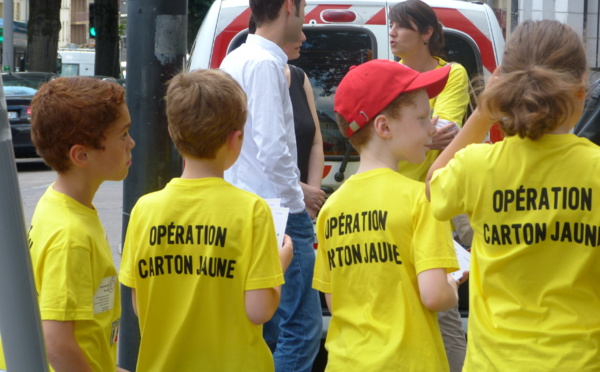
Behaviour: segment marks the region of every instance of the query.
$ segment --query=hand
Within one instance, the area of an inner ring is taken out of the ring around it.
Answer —
[[[453,122],[449,122],[449,123],[441,127],[437,128],[436,132],[432,138],[432,143],[428,147],[432,150],[444,150],[450,143],[458,133],[459,130],[457,124]],[[436,117],[431,121],[435,124],[438,118]]]
[[[500,65],[498,65],[495,69],[493,73],[488,80],[486,86],[486,88],[488,88],[494,85],[499,79],[501,74],[502,66]]]
[[[293,257],[293,245],[291,237],[285,233],[283,242],[283,246],[279,248],[280,264],[281,262],[282,270],[285,273]]]
[[[469,271],[463,271],[463,275],[462,276],[459,280],[455,280],[453,276],[450,274],[447,275],[447,277],[448,281],[453,288],[456,286],[456,289],[458,289],[458,285],[459,286],[468,280],[469,276]]]
[[[460,285],[467,281],[469,277],[469,271],[463,271],[463,275],[462,276],[457,282],[458,285]]]
[[[117,366],[117,372],[129,372],[129,371]]]
[[[325,201],[325,192],[319,188],[311,186],[305,183],[301,183],[302,190],[304,195],[304,200],[307,212],[308,212],[311,219],[314,219],[321,208]]]

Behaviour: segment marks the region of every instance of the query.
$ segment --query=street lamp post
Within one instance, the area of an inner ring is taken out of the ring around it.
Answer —
[[[126,77],[127,101],[132,121],[131,134],[137,144],[132,152],[134,162],[124,183],[123,204],[123,236],[124,238],[131,210],[140,196],[163,188],[170,179],[181,174],[182,161],[170,140],[168,132],[164,101],[166,90],[166,82],[185,68],[185,60],[187,52],[187,0],[129,0],[127,11],[128,15],[127,32],[127,72]],[[127,370],[135,371],[139,346],[139,329],[137,317],[133,312],[130,289],[122,285],[122,306],[121,329],[119,344],[119,365]]]

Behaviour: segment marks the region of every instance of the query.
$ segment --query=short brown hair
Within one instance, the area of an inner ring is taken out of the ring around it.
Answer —
[[[349,137],[349,141],[356,150],[360,152],[360,150],[364,145],[370,141],[373,133],[373,119],[380,115],[384,114],[396,119],[400,119],[402,112],[401,108],[415,104],[414,100],[417,94],[421,90],[417,90],[401,94],[396,98],[385,108],[363,127],[361,128]],[[349,124],[341,115],[336,112],[335,114],[338,127],[341,133],[345,137],[347,137]]]
[[[169,82],[165,99],[169,131],[172,139],[176,147],[182,155],[186,155],[202,159],[213,159],[216,155],[217,151],[226,141],[227,137],[232,131],[243,130],[247,115],[247,106],[246,95],[240,86],[232,77],[222,70],[208,69],[202,69],[189,72],[182,72],[177,75]]]
[[[538,139],[545,133],[550,132],[564,122],[574,111],[578,104],[575,92],[586,87],[583,77],[587,70],[587,61],[583,44],[580,38],[572,28],[557,21],[552,20],[532,21],[528,20],[517,27],[506,44],[501,67],[501,74],[497,82],[482,94],[480,104],[490,115],[493,120],[498,122],[505,133],[510,136],[517,135],[522,138]]]
[[[119,107],[125,100],[123,87],[115,83],[87,77],[61,77],[42,85],[32,100],[31,130],[32,140],[38,153],[50,167],[61,174],[69,170],[71,166],[69,155],[70,148],[77,144],[102,150],[106,132],[116,120],[119,114]]]
[[[259,27],[265,24],[268,24],[276,20],[282,7],[284,6],[286,0],[250,0],[249,5],[255,22],[255,26]],[[299,17],[299,11],[301,0],[294,0],[294,4],[296,5],[296,11],[295,15]]]

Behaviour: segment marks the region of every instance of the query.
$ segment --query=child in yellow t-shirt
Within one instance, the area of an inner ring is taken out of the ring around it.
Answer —
[[[91,78],[74,77],[57,79],[42,85],[32,101],[31,131],[32,139],[38,153],[57,173],[56,181],[50,185],[36,206],[29,231],[30,249],[48,360],[53,371],[124,371],[116,366],[117,338],[121,311],[118,278],[105,232],[92,201],[97,190],[104,181],[121,181],[127,176],[131,161],[131,149],[136,145],[129,135],[130,117],[124,98],[124,88],[117,84]]]
[[[133,306],[139,317],[141,339],[137,367],[138,371],[274,371],[273,356],[262,336],[262,324],[272,317],[279,304],[283,274],[292,259],[292,242],[286,235],[283,246],[278,250],[273,218],[267,202],[256,195],[233,186],[223,179],[224,171],[234,163],[240,154],[247,112],[246,95],[234,79],[222,70],[197,70],[175,76],[168,85],[166,104],[169,132],[176,147],[186,161],[182,177],[172,179],[164,189],[141,197],[133,208],[126,236],[120,275],[121,283],[132,288]]]
[[[349,178],[326,202],[318,217],[317,224],[318,249],[313,286],[324,293],[332,315],[325,345],[328,351],[327,371],[384,371],[400,369],[404,371],[448,371],[448,364],[435,312],[449,309],[457,304],[457,283],[448,273],[457,270],[458,266],[451,238],[449,224],[440,222],[431,215],[423,184],[398,173],[397,165],[400,160],[422,163],[435,130],[430,118],[428,98],[436,95],[444,86],[448,77],[449,67],[421,74],[403,65],[387,60],[374,60],[352,68],[340,83],[335,96],[334,107],[340,131],[360,153],[360,163],[357,173]]]
[[[585,96],[587,64],[584,46],[576,32],[568,26],[555,21],[525,21],[517,27],[506,44],[502,65],[494,73],[476,109],[454,141],[445,149],[429,171],[428,182],[433,213],[439,219],[448,219],[459,213],[468,213],[475,231],[471,255],[470,306],[467,353],[464,371],[498,370],[561,371],[600,371],[599,347],[600,343],[600,250],[598,246],[600,199],[594,193],[600,193],[600,150],[592,142],[569,133],[583,112]],[[494,121],[498,122],[507,137],[492,145],[481,143]]]

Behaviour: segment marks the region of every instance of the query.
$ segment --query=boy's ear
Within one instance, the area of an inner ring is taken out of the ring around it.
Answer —
[[[70,148],[69,153],[69,157],[71,161],[74,165],[78,167],[85,168],[89,166],[89,160],[86,147],[79,144],[75,144]]]
[[[230,133],[227,138],[227,145],[229,149],[240,153],[243,142],[243,131],[241,130],[235,130]]]
[[[373,127],[376,133],[382,138],[386,139],[391,138],[392,133],[391,132],[389,119],[386,115],[382,114],[381,114],[377,116],[376,116],[373,122]]]

